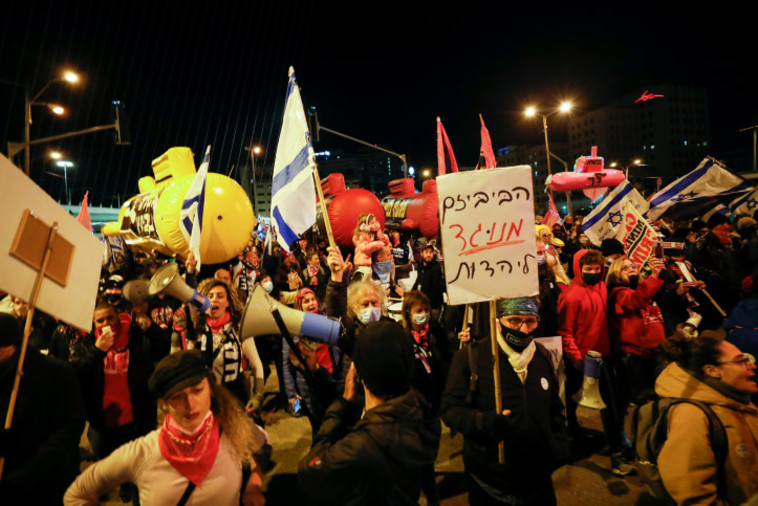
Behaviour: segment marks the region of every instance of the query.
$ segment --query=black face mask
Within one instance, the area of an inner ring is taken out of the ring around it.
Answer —
[[[632,275],[628,276],[629,283],[629,287],[634,290],[636,290],[638,286],[639,280],[639,276],[637,275]]]
[[[105,298],[108,304],[114,305],[118,304],[121,298],[121,294],[112,294],[114,293],[105,295]]]
[[[507,344],[517,351],[520,351],[526,348],[533,339],[533,334],[524,333],[520,331],[505,327],[501,323],[500,327],[501,333]]]
[[[594,285],[601,281],[602,273],[586,273],[582,272],[581,276],[583,281],[587,285]]]

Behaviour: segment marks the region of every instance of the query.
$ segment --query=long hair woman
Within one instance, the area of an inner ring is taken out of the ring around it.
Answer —
[[[261,504],[265,502],[261,493],[262,475],[254,457],[265,447],[265,436],[247,417],[239,404],[229,392],[219,385],[201,351],[185,350],[169,355],[160,361],[148,383],[151,391],[158,399],[159,410],[162,420],[159,428],[145,436],[119,447],[111,455],[87,468],[68,489],[64,498],[64,504],[96,504],[100,496],[124,482],[130,481],[138,485],[140,504],[184,504],[191,498],[192,504],[216,505]]]
[[[728,452],[722,470],[716,460],[711,443],[709,418],[699,407],[688,403],[680,403],[671,407],[668,413],[668,435],[657,461],[663,484],[677,504],[743,504],[758,492],[758,407],[750,402],[750,395],[758,392],[758,386],[754,380],[756,365],[735,346],[723,339],[723,331],[705,331],[699,338],[691,339],[678,332],[662,344],[664,356],[671,362],[657,378],[655,388],[658,396],[699,400],[708,405],[720,420],[726,431]]]

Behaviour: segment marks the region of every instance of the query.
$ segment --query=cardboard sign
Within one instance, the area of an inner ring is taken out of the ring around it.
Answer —
[[[0,154],[0,179],[3,183],[0,198],[0,214],[3,218],[0,222],[0,289],[27,300],[31,295],[32,288],[38,272],[30,258],[34,255],[16,253],[12,256],[10,251],[26,210],[41,222],[50,225],[57,221],[60,240],[70,243],[72,254],[67,278],[64,283],[59,279],[44,277],[36,304],[37,308],[84,331],[90,331],[103,256],[103,246],[100,241],[5,157]]]
[[[448,299],[451,305],[472,303],[501,298],[514,298],[538,294],[534,208],[531,169],[528,165],[514,167],[453,173],[437,177],[440,225]]]
[[[624,216],[624,221],[623,226],[619,228],[617,238],[623,244],[628,257],[632,262],[641,267],[647,260],[653,252],[656,243],[658,239],[657,233],[640,214],[632,207]]]

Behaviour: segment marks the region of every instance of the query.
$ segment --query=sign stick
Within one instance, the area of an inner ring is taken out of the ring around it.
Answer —
[[[4,429],[7,430],[11,428],[21,378],[23,374],[23,366],[28,342],[31,331],[33,314],[34,316],[36,302],[50,257],[52,252],[54,240],[57,234],[58,222],[54,222],[50,230],[40,270],[38,272],[28,302],[29,307],[24,330],[23,340],[21,345],[17,367],[5,422]],[[4,462],[4,457],[0,457],[0,477],[2,477]]]
[[[469,304],[465,304],[463,318],[462,331],[464,331],[468,329],[468,318],[470,309],[470,305]],[[459,349],[462,349],[464,347],[465,343],[461,341],[459,341]]]
[[[496,302],[494,299],[489,301],[490,319],[491,350],[493,357],[493,372],[495,395],[495,407],[497,414],[502,414],[503,409],[502,407],[501,388],[499,358],[499,352],[497,340],[497,329]],[[504,464],[504,442],[501,440],[498,444],[498,462]]]

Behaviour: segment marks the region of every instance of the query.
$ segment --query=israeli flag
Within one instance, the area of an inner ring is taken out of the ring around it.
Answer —
[[[203,160],[187,193],[183,202],[180,217],[180,229],[182,233],[197,261],[197,271],[201,268],[200,244],[204,206],[206,183],[210,158],[211,145],[208,145]]]
[[[668,212],[673,211],[674,207],[685,207],[693,211],[687,214],[699,215],[702,211],[709,210],[717,201],[730,196],[735,197],[740,194],[750,191],[752,187],[741,178],[733,174],[725,167],[713,159],[705,158],[695,170],[676,180],[660,191],[652,196],[650,200],[650,208],[646,215],[647,221],[654,221]]]
[[[289,78],[283,122],[277,149],[274,167],[272,186],[271,219],[277,234],[277,241],[286,251],[298,239],[298,235],[310,228],[316,221],[316,194],[312,175],[315,164],[315,156],[311,142],[299,89],[295,80],[294,68],[290,67]]]
[[[625,214],[630,211],[630,207],[634,208],[639,214],[643,214],[648,208],[648,204],[635,188],[627,180],[625,180],[612,190],[583,221],[582,230],[594,245],[600,246],[604,239],[615,238],[623,223]]]
[[[758,210],[758,190],[754,190],[746,193],[730,202],[728,206],[733,214],[746,214],[752,218]]]

